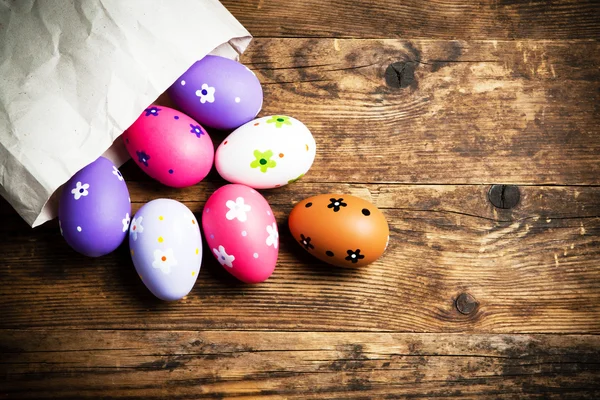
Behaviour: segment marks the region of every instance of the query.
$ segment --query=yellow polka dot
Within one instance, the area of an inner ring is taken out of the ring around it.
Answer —
[[[164,241],[163,237],[161,236],[158,237],[158,242],[161,243]]]
[[[159,216],[159,220],[162,220],[160,221],[164,220],[164,217],[163,216]]]
[[[195,224],[196,223],[195,220],[192,220],[192,224]]]
[[[195,271],[192,271],[192,276],[195,276]]]
[[[142,275],[139,275],[140,279],[143,280],[143,279]]]
[[[134,255],[134,251],[133,248],[130,252],[132,256]]]
[[[306,151],[309,151],[309,147],[307,143],[305,146],[306,146]]]
[[[200,249],[196,248],[195,253],[198,254],[199,254],[199,250]]]

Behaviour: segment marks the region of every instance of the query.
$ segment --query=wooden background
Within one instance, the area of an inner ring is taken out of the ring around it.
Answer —
[[[261,115],[284,113],[304,121],[316,138],[318,150],[314,166],[300,182],[263,193],[275,212],[281,233],[281,248],[276,273],[265,283],[253,286],[238,283],[206,252],[197,284],[188,297],[173,304],[154,299],[136,275],[125,245],[112,254],[95,260],[77,255],[61,239],[56,220],[32,231],[4,201],[0,201],[0,398],[311,398],[600,398],[600,5],[597,1],[485,0],[467,2],[368,0],[227,0],[222,2],[256,37],[241,60],[256,72],[264,87],[265,103]],[[358,271],[332,268],[312,258],[290,237],[286,218],[294,203],[313,194],[336,191],[369,199],[384,212],[392,228],[389,250],[377,263]],[[214,172],[208,181],[180,191],[158,185],[130,162],[123,167],[135,210],[151,199],[168,196],[183,202],[199,216],[206,199],[222,182]],[[510,210],[493,207],[487,196],[492,184],[516,184],[522,197]],[[212,135],[217,144],[224,135]]]

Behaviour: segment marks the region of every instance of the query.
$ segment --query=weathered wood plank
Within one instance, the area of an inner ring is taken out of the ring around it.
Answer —
[[[350,336],[346,333],[214,332],[184,331],[0,330],[2,353],[0,360],[0,394],[12,398],[84,398],[93,397],[196,398],[255,397],[304,399],[311,398],[345,399],[426,397],[463,398],[596,398],[600,395],[600,336],[577,335],[459,335],[354,333]]]
[[[286,113],[305,121],[315,135],[319,148],[314,167],[300,183],[264,193],[274,209],[281,232],[280,260],[274,276],[262,285],[248,286],[235,281],[212,259],[207,248],[197,286],[185,300],[169,304],[154,299],[135,274],[126,245],[110,256],[92,260],[73,253],[59,236],[56,221],[33,231],[0,199],[0,398],[227,398],[511,398],[600,398],[600,305],[600,108],[600,23],[600,3],[593,0],[511,1],[486,0],[465,4],[411,0],[302,1],[224,0],[225,5],[258,37],[241,59],[255,71],[266,89],[263,114]],[[310,257],[295,244],[286,227],[286,217],[296,200],[323,192],[350,193],[371,201],[383,210],[391,225],[390,248],[381,260],[367,269],[352,271],[331,268]],[[214,170],[207,182],[181,191],[157,185],[130,163],[124,168],[135,210],[152,198],[171,197],[186,203],[200,218],[204,201],[221,182]],[[491,183],[520,184],[521,202],[511,210],[496,210],[485,198]],[[342,38],[396,38],[400,39],[351,40]],[[214,133],[216,144],[224,137]]]
[[[402,1],[386,0],[323,1],[317,0],[223,0],[222,2],[255,37],[333,37],[356,38],[412,38],[467,39],[563,39],[584,38],[597,39],[600,35],[600,26],[597,18],[600,13],[600,4],[595,0],[573,1],[568,0],[536,1],[492,0],[457,2],[406,0]]]
[[[204,262],[196,287],[184,301],[168,304],[155,300],[136,275],[125,244],[114,254],[93,260],[76,254],[62,241],[55,222],[32,231],[14,217],[0,231],[2,257],[0,261],[0,308],[3,317],[0,326],[5,328],[44,327],[136,328],[165,329],[414,331],[425,332],[541,332],[600,333],[600,271],[597,260],[600,256],[600,187],[521,187],[522,199],[514,210],[496,210],[487,200],[488,185],[373,185],[300,183],[264,193],[272,205],[281,231],[280,259],[275,273],[266,283],[253,286],[238,283],[205,251]],[[383,210],[391,226],[390,247],[382,259],[372,266],[359,271],[342,270],[329,267],[310,257],[295,243],[286,226],[286,218],[295,201],[313,194],[330,191],[350,193],[371,201]],[[203,204],[214,188],[213,182],[182,190],[167,189],[152,181],[129,182],[135,209],[153,198],[164,196],[184,201],[200,218]],[[457,311],[454,302],[462,292],[473,295],[480,306],[466,316]],[[124,169],[126,180],[136,165]]]
[[[600,185],[600,135],[598,129],[600,125],[600,44],[596,42],[559,42],[435,41],[292,39],[257,39],[244,55],[243,60],[255,70],[264,86],[265,102],[261,115],[287,113],[305,122],[316,136],[318,149],[316,161],[305,179],[315,182],[381,182],[469,184],[490,183]],[[386,82],[386,68],[395,62],[397,71],[389,74]]]

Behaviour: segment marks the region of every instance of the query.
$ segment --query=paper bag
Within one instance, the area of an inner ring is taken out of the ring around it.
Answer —
[[[118,138],[153,101],[196,61],[209,53],[236,59],[245,49],[251,40],[250,33],[216,0],[0,0],[0,193],[32,227],[56,217],[56,205],[48,201],[56,190],[80,169],[105,154],[120,166],[128,157]]]

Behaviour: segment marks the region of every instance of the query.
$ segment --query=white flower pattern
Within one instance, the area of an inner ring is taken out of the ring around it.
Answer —
[[[87,196],[89,193],[87,189],[89,189],[90,185],[86,183],[82,184],[81,182],[76,182],[76,187],[71,190],[71,192],[74,196],[75,201],[76,200],[80,200],[78,199],[83,196]]]
[[[236,219],[241,222],[245,222],[247,219],[247,212],[251,211],[251,206],[244,203],[244,199],[241,197],[237,197],[235,201],[229,200],[225,203],[229,210],[226,214],[226,219],[231,220]]]
[[[129,229],[130,219],[129,213],[126,213],[126,215],[124,219],[122,219],[123,227],[123,232],[125,232]]]
[[[137,218],[134,217],[131,222],[130,233],[130,235],[134,238],[132,239],[137,242],[138,234],[143,232],[144,230],[142,224],[143,217],[141,216]]]
[[[208,86],[208,84],[204,83],[202,85],[200,90],[197,90],[195,94],[200,98],[200,102],[203,104],[207,102],[212,104],[215,100],[214,94],[216,89],[213,87]]]
[[[113,169],[112,173],[120,180],[118,181],[123,181],[124,179],[121,173],[117,168],[117,167],[113,165]]]
[[[226,266],[230,268],[233,268],[232,262],[235,261],[235,257],[232,255],[227,254],[225,248],[221,245],[217,248],[219,249],[213,248],[213,252],[217,258],[221,265]]]
[[[273,245],[275,249],[278,247],[278,241],[279,235],[277,229],[276,223],[271,223],[273,224],[268,226],[267,225],[266,230],[269,235],[266,240],[267,247]]]
[[[172,267],[177,265],[177,261],[174,256],[172,247],[164,251],[157,249],[154,252],[154,260],[152,266],[161,270],[165,274],[170,274]]]

